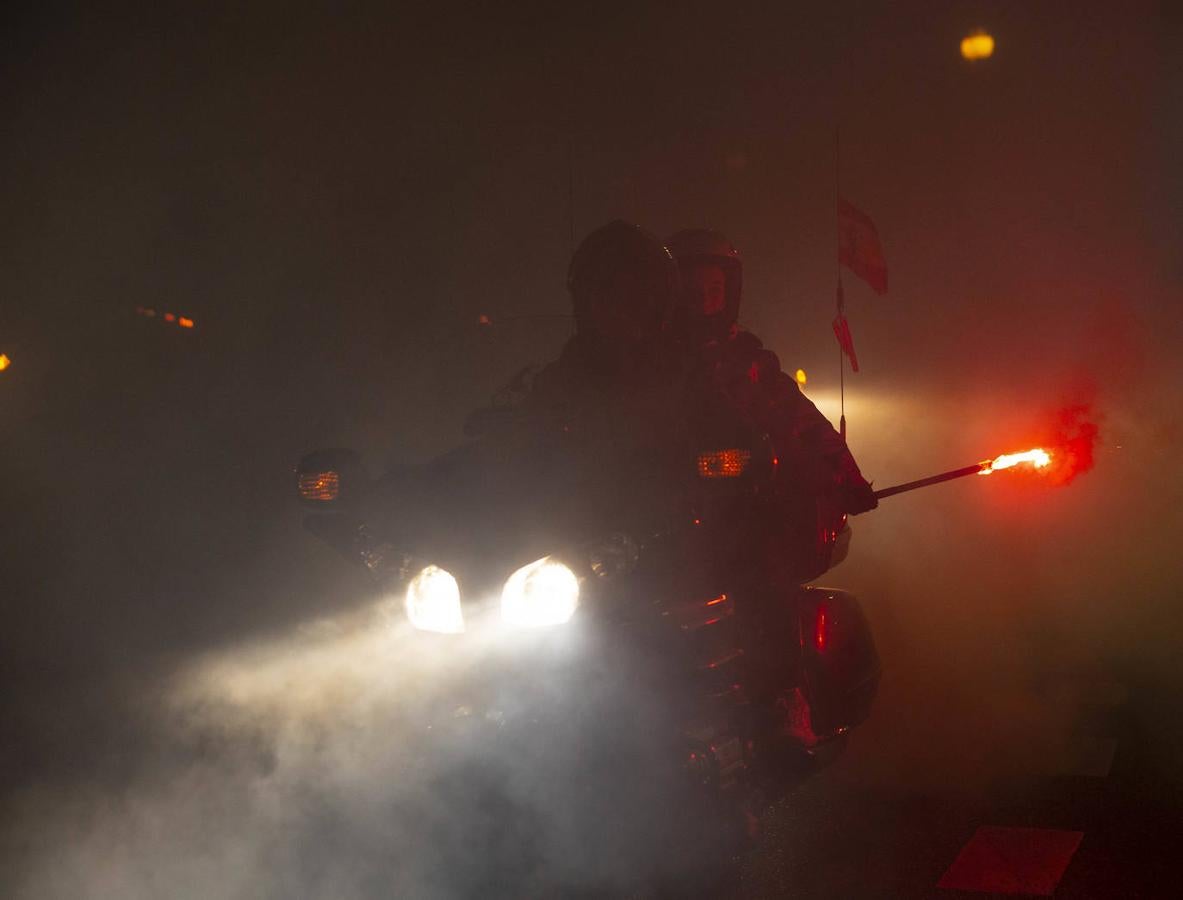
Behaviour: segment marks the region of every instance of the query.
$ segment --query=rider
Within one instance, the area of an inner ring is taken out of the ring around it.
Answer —
[[[524,417],[537,424],[539,417],[568,418],[577,407],[591,401],[626,400],[646,387],[668,382],[688,366],[689,359],[681,345],[673,340],[671,323],[680,299],[680,275],[676,262],[657,238],[637,226],[618,219],[592,232],[581,242],[569,265],[567,285],[574,307],[575,333],[565,344],[558,359],[540,370],[532,366],[520,373],[504,394],[519,397],[475,412],[464,428],[471,437]],[[570,422],[559,422],[569,430]]]
[[[725,254],[687,253],[687,242],[673,242],[679,259],[648,232],[618,220],[590,234],[574,253],[567,280],[574,306],[576,331],[557,361],[538,374],[526,406],[561,442],[581,482],[566,495],[588,501],[588,506],[569,513],[572,522],[668,522],[661,510],[677,509],[681,468],[677,454],[685,452],[695,412],[711,414],[716,408],[706,395],[720,395],[772,435],[777,447],[802,443],[845,488],[847,511],[870,509],[874,502],[860,504],[854,491],[866,485],[844,444],[827,421],[780,370],[778,360],[755,337],[734,327],[739,307],[739,260],[733,247]],[[792,548],[802,535],[791,515],[777,528],[757,513],[749,551],[740,555],[753,563],[736,573],[736,625],[751,653],[745,658],[753,696],[775,695],[796,658],[782,637],[796,627],[791,604],[769,602],[768,584],[803,574]],[[799,689],[784,698],[791,736],[808,743],[813,740],[806,699]],[[685,276],[698,303],[689,306],[682,291]],[[844,464],[854,477],[841,482]],[[807,541],[814,538],[810,519]]]
[[[737,248],[721,234],[704,229],[687,229],[674,234],[666,244],[679,265],[684,286],[683,301],[677,318],[678,330],[684,334],[692,352],[708,367],[717,385],[771,434],[779,449],[800,445],[810,460],[821,465],[820,479],[836,485],[842,511],[853,515],[876,508],[877,504],[872,488],[861,473],[845,441],[823,414],[802,394],[795,380],[781,370],[779,358],[753,334],[739,327],[737,322],[742,293],[742,262]]]
[[[683,345],[674,340],[671,323],[680,298],[680,277],[677,263],[657,238],[637,226],[617,220],[590,233],[576,250],[569,268],[567,285],[573,302],[576,334],[568,340],[558,359],[537,374],[522,410],[527,421],[563,444],[564,452],[555,454],[588,480],[587,490],[571,492],[633,514],[674,496],[657,478],[641,477],[640,473],[675,473],[681,470],[668,458],[682,447],[677,437],[684,433],[686,386],[692,362]]]
[[[558,361],[540,373],[534,384],[537,391],[560,379],[570,387],[612,392],[636,387],[661,376],[678,358],[678,348],[672,340],[671,325],[680,293],[680,272],[669,251],[653,236],[637,226],[617,220],[594,231],[581,242],[570,263],[567,284],[573,302],[576,333],[565,346]]]

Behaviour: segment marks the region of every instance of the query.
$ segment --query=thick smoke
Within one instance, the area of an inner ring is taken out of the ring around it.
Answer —
[[[580,702],[618,715],[595,723],[596,731],[624,735],[614,746],[623,768],[602,773],[580,771],[585,733],[562,728],[540,731],[534,744],[483,719],[483,710],[453,705],[512,637],[504,635],[457,657],[440,655],[438,642],[413,635],[384,601],[344,619],[318,622],[288,637],[210,654],[178,671],[142,714],[150,718],[134,749],[137,764],[131,776],[72,787],[32,787],[18,793],[5,847],[19,862],[5,877],[17,897],[378,897],[522,896],[559,890],[623,892],[656,875],[653,824],[666,813],[648,775],[637,782],[623,766],[647,767],[644,731],[630,736],[626,724],[657,722],[657,707],[633,706],[640,719],[627,717],[620,699],[635,692],[621,671],[604,670],[576,686],[555,684],[551,692],[578,690]],[[493,705],[509,724],[529,721],[523,698],[502,694]],[[596,820],[612,826],[598,844],[582,826]],[[567,639],[569,653],[587,652],[579,637]]]
[[[0,378],[3,580],[0,883],[18,897],[456,896],[498,886],[501,858],[541,891],[553,882],[617,889],[634,866],[627,827],[617,857],[581,845],[569,816],[570,783],[540,755],[423,733],[473,662],[422,655],[355,575],[299,529],[287,499],[291,461],[311,446],[356,445],[372,464],[420,461],[455,444],[463,416],[525,363],[552,358],[568,329],[567,307],[561,286],[572,234],[623,216],[661,233],[701,224],[725,230],[745,252],[745,321],[793,368],[808,370],[810,396],[836,421],[839,401],[832,340],[834,123],[842,124],[843,191],[878,222],[893,284],[881,300],[847,277],[848,312],[864,372],[846,381],[850,442],[866,474],[881,487],[1046,443],[1067,450],[1072,479],[999,472],[893,498],[855,522],[851,558],[824,580],[861,596],[886,665],[881,696],[837,772],[880,790],[984,790],[1055,752],[1082,698],[1057,688],[1058,673],[1115,672],[1177,684],[1179,549],[1183,506],[1178,231],[1181,85],[1175,13],[1123,7],[1078,14],[1020,3],[969,22],[956,4],[905,20],[891,4],[855,9],[668,16],[636,10],[564,21],[498,9],[484,18],[368,15],[324,21],[286,7],[173,20],[158,10],[133,22],[40,13],[5,30],[5,152],[0,347],[14,362]],[[955,42],[979,24],[997,32],[999,53],[989,65],[963,67]],[[193,334],[150,331],[134,306],[172,308],[195,317]],[[447,775],[477,767],[493,774],[487,794],[459,794]]]

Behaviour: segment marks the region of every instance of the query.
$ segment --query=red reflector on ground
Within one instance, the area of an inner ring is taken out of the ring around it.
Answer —
[[[943,889],[993,893],[1050,896],[1054,891],[1083,837],[1083,832],[1043,829],[984,826],[978,829],[936,886]]]

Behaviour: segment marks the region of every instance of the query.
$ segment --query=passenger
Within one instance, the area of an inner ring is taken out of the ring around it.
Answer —
[[[779,450],[800,447],[823,483],[820,488],[836,487],[842,513],[857,514],[877,508],[873,490],[862,474],[844,440],[824,415],[801,392],[794,378],[783,372],[778,357],[750,332],[738,327],[738,317],[742,294],[742,262],[738,250],[723,235],[704,229],[689,229],[674,234],[666,244],[679,265],[683,286],[683,302],[676,318],[678,328],[700,365],[706,365],[715,385],[723,390],[770,435]]]

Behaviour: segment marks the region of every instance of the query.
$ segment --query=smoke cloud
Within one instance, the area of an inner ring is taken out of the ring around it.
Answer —
[[[138,758],[124,780],[108,771],[82,785],[30,787],[15,794],[13,825],[3,840],[9,855],[20,852],[5,879],[19,897],[232,897],[519,896],[559,890],[624,892],[657,873],[653,825],[666,814],[649,774],[637,782],[627,766],[651,772],[647,733],[630,736],[629,726],[659,721],[657,706],[628,707],[624,672],[605,670],[579,685],[579,702],[600,710],[595,729],[624,735],[612,745],[621,770],[586,772],[585,732],[551,728],[527,739],[484,719],[484,710],[454,706],[512,635],[453,657],[439,655],[439,645],[399,624],[394,605],[385,601],[346,617],[314,623],[287,637],[221,651],[185,665],[139,713],[149,719],[131,750]],[[525,698],[502,694],[491,707],[517,730],[530,718]],[[611,825],[609,834],[584,827],[596,819]],[[570,638],[569,652],[587,652],[579,638]],[[550,692],[573,692],[572,685],[554,684]]]
[[[555,735],[546,755],[427,733],[424,722],[444,713],[478,661],[437,659],[390,621],[385,599],[301,530],[289,501],[291,462],[313,446],[356,446],[372,469],[427,459],[459,442],[462,419],[525,364],[553,358],[570,330],[563,284],[572,236],[619,217],[663,234],[702,224],[728,233],[745,255],[743,320],[793,369],[807,369],[809,396],[836,422],[840,406],[834,343],[834,128],[841,125],[842,192],[876,220],[891,272],[891,293],[878,299],[847,274],[847,311],[863,370],[844,384],[851,445],[864,473],[881,487],[1047,443],[1071,462],[1052,479],[1002,471],[892,498],[855,522],[851,558],[823,580],[861,596],[886,668],[880,699],[837,770],[853,784],[887,790],[988,790],[1055,747],[1081,701],[1054,686],[1057,673],[1115,669],[1177,686],[1183,452],[1179,228],[1183,200],[1179,15],[1162,4],[1063,10],[1043,5],[945,6],[903,19],[894,3],[815,9],[647,11],[504,10],[462,17],[358,8],[332,19],[282,6],[214,7],[178,18],[159,6],[127,21],[58,7],[5,15],[0,246],[0,349],[13,363],[0,377],[0,675],[0,884],[17,897],[448,897],[502,891],[508,865],[525,894],[556,884],[618,892],[647,861],[648,794],[638,784],[632,808],[607,792],[596,814],[621,826],[612,849],[582,845],[570,813],[574,738]],[[993,60],[967,68],[956,52],[960,36],[984,24],[999,41]],[[620,672],[603,671],[587,703],[615,725]],[[136,305],[191,315],[195,328],[160,330]],[[641,704],[637,724],[661,715]]]

